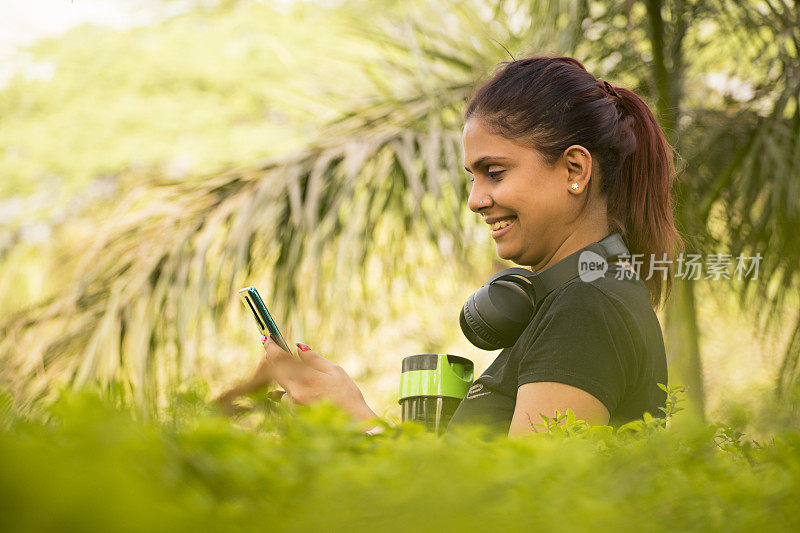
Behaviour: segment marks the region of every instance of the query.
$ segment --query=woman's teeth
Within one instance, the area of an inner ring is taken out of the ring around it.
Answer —
[[[495,231],[503,228],[506,227],[512,223],[515,217],[505,219],[494,223],[490,226],[493,231]]]

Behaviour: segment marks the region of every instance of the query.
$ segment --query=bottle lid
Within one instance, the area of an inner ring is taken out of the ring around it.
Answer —
[[[419,354],[406,357],[402,360],[399,401],[412,397],[427,396],[463,398],[471,386],[474,375],[474,364],[468,358],[447,354]]]

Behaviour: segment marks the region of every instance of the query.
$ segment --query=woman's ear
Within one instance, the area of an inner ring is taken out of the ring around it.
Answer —
[[[570,145],[564,152],[562,156],[567,169],[567,181],[566,185],[569,191],[577,194],[583,192],[587,187],[591,178],[592,160],[591,155],[587,149],[580,145]]]

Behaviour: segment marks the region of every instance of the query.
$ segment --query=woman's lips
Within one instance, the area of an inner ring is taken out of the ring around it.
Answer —
[[[508,226],[505,227],[498,230],[491,230],[491,237],[495,239],[503,235],[509,231],[515,226],[518,219],[515,217]]]

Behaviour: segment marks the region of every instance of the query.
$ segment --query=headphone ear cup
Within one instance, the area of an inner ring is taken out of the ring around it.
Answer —
[[[477,347],[486,350],[493,350],[513,345],[530,322],[533,312],[533,303],[528,292],[516,282],[507,280],[493,282],[478,289],[467,301],[462,309],[460,320],[462,331],[469,341]]]
[[[489,328],[481,319],[475,308],[474,294],[465,302],[460,314],[459,320],[462,331],[466,338],[475,346],[484,350],[497,350],[501,342],[498,335],[488,329]]]

